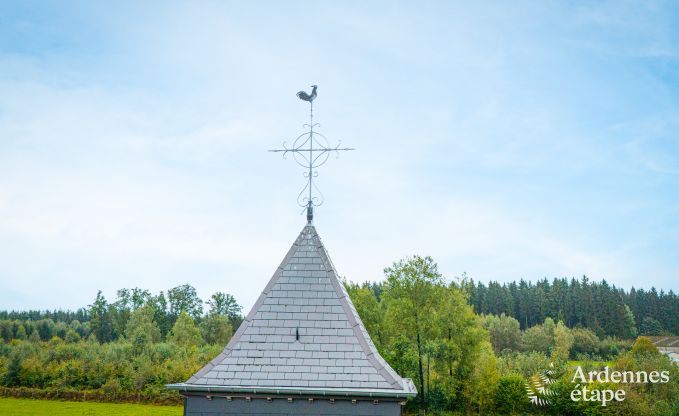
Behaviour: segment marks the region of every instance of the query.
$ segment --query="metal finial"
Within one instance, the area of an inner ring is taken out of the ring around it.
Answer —
[[[313,221],[313,205],[311,201],[309,201],[306,209],[307,211],[307,220],[310,225]]]
[[[303,175],[307,180],[305,185],[298,195],[297,201],[300,206],[306,207],[307,215],[307,220],[310,224],[313,219],[313,207],[322,205],[324,199],[322,194],[315,184],[313,179],[318,176],[318,172],[314,170],[326,163],[329,158],[331,152],[335,152],[337,158],[339,158],[339,152],[344,151],[355,150],[352,148],[340,148],[340,141],[336,146],[331,147],[327,138],[319,132],[313,129],[321,125],[313,122],[313,102],[317,96],[317,86],[312,84],[312,90],[311,94],[301,91],[296,94],[299,99],[309,102],[310,106],[310,122],[302,126],[309,129],[297,137],[293,143],[292,147],[287,147],[286,142],[283,143],[283,149],[273,149],[268,151],[273,152],[282,152],[284,158],[291,152],[296,163],[305,168]]]

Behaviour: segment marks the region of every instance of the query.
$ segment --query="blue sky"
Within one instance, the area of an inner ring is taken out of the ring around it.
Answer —
[[[380,280],[384,266],[409,254],[432,255],[449,279],[464,273],[478,281],[590,276],[621,286],[679,290],[679,8],[671,2],[373,2],[367,5],[356,2],[19,2],[0,4],[0,308],[76,308],[90,303],[99,288],[111,300],[117,288],[139,286],[155,292],[189,282],[204,299],[217,290],[232,293],[249,309],[306,221],[294,201],[304,182],[300,168],[267,151],[301,134],[308,109],[293,93],[318,83],[316,115],[325,136],[357,149],[323,166],[318,181],[327,202],[317,209],[315,223],[340,273],[353,281]]]

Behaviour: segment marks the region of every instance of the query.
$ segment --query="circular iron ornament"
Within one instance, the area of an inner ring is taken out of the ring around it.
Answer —
[[[355,150],[351,148],[341,148],[339,141],[336,146],[331,146],[328,137],[313,129],[321,125],[313,122],[313,102],[317,96],[317,86],[312,84],[312,92],[309,94],[303,91],[297,93],[298,98],[310,103],[310,122],[302,125],[309,130],[301,134],[295,139],[291,147],[287,147],[287,142],[283,142],[283,148],[268,150],[272,152],[280,152],[285,160],[288,153],[292,153],[294,161],[305,170],[302,174],[306,180],[305,185],[298,195],[297,202],[302,207],[306,207],[308,217],[312,219],[312,208],[323,204],[324,198],[317,186],[314,179],[318,177],[316,169],[325,164],[333,151],[339,159],[339,151]]]

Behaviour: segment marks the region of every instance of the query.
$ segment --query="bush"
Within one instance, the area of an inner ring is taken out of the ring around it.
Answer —
[[[197,346],[202,344],[203,342],[199,328],[195,324],[194,320],[186,312],[182,312],[173,327],[168,340],[176,345],[184,347]]]
[[[498,412],[505,415],[515,415],[523,412],[529,402],[526,392],[526,380],[519,374],[514,373],[506,375],[500,377],[495,400]]]
[[[73,329],[69,329],[66,333],[64,338],[67,343],[74,343],[79,342],[81,338],[79,334]]]
[[[515,318],[506,316],[504,313],[499,316],[493,315],[487,315],[482,318],[483,325],[489,332],[494,351],[498,353],[505,350],[518,351],[521,343],[521,337],[520,324]]]
[[[660,372],[667,371],[669,375],[669,383],[633,383],[625,386],[626,394],[625,401],[616,406],[617,413],[610,412],[611,414],[658,415],[679,416],[679,367],[672,363],[670,359],[663,354],[655,353],[648,347],[647,338],[643,341],[637,340],[638,346],[637,350],[621,354],[615,362],[615,368],[620,371],[644,372],[649,373],[656,371]]]
[[[555,328],[553,337],[554,343],[552,351],[552,354],[555,359],[567,360],[570,355],[570,351],[574,342],[574,338],[572,334],[570,329],[565,326],[562,321],[559,321]]]
[[[551,360],[544,353],[538,352],[526,352],[524,353],[511,353],[501,355],[498,359],[498,366],[500,374],[517,373],[527,378],[535,374],[548,368]]]
[[[621,340],[617,338],[613,337],[606,337],[601,341],[600,348],[600,354],[604,360],[605,359],[611,360],[618,356],[619,354],[628,350],[631,348],[631,341]]]
[[[430,411],[437,415],[442,414],[445,410],[453,408],[454,404],[455,391],[451,388],[450,384],[437,382],[435,383],[426,391],[428,407],[428,411]]]
[[[531,351],[542,352],[549,355],[552,343],[552,338],[547,329],[542,325],[537,325],[527,329],[527,330],[522,333],[521,340],[524,351]]]
[[[657,354],[658,350],[656,346],[652,343],[652,341],[646,337],[643,336],[638,338],[632,347],[632,353],[637,354],[647,354],[645,353],[653,354]]]
[[[18,387],[44,389],[50,396],[52,391],[91,391],[94,396],[111,394],[120,395],[141,395],[166,397],[164,384],[184,381],[218,354],[224,346],[213,346],[182,348],[168,343],[150,344],[142,350],[136,350],[131,342],[124,340],[99,345],[96,341],[83,341],[68,343],[59,339],[46,342],[13,341],[0,347],[0,385],[14,388]]]
[[[573,336],[573,343],[571,351],[571,356],[576,357],[580,354],[591,356],[598,353],[601,345],[601,342],[597,335],[592,331],[588,329],[578,328],[570,330]]]

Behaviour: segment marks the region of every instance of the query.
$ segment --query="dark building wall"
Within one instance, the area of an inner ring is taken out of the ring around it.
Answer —
[[[372,399],[357,400],[354,404],[350,399],[336,399],[333,405],[328,398],[318,398],[311,402],[306,398],[294,398],[293,402],[288,402],[287,397],[274,397],[270,402],[265,398],[253,398],[249,401],[241,397],[233,397],[231,402],[224,397],[214,396],[210,401],[204,396],[187,396],[185,403],[185,416],[215,416],[248,415],[266,416],[297,415],[340,416],[344,415],[361,416],[397,416],[401,414],[401,407],[398,401],[388,401],[380,400],[378,404],[374,404]]]

